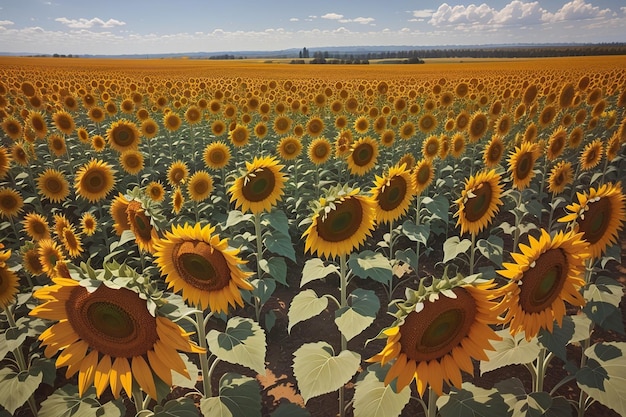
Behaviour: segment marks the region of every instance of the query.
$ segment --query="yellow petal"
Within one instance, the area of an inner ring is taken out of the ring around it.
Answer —
[[[95,369],[98,363],[98,351],[92,350],[84,359],[80,367],[78,378],[78,384],[79,396],[82,397],[83,395],[93,383],[95,374]]]
[[[142,356],[136,356],[132,358],[132,362],[131,366],[133,378],[135,379],[143,391],[147,393],[152,399],[157,399],[156,387],[155,384],[151,369],[147,364]]]
[[[96,396],[99,398],[109,385],[109,380],[111,368],[111,357],[105,354],[102,358],[98,364],[95,369],[94,380],[94,384],[96,388]]]

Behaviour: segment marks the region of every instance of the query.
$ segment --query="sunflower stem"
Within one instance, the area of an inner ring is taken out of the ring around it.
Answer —
[[[139,385],[137,384],[133,384],[132,393],[133,401],[135,405],[136,411],[138,413],[144,410],[144,397]]]
[[[430,386],[428,396],[427,417],[436,417],[437,415],[437,410],[436,403],[438,396]]]
[[[346,254],[342,253],[340,256],[340,303],[342,308],[347,306],[347,269]],[[345,410],[344,406],[345,402],[345,387],[343,384],[339,389],[339,405],[340,417],[345,417]],[[341,333],[341,353],[347,349],[347,341],[344,335]]]
[[[416,203],[415,222],[416,226],[419,226],[420,222],[420,213],[421,195],[417,193],[416,199]],[[420,241],[416,242],[416,257],[415,272],[418,278],[419,278],[419,269],[420,247]]]
[[[208,398],[212,395],[211,378],[209,367],[208,354],[206,335],[205,319],[203,311],[195,311],[196,319],[196,325],[198,332],[199,346],[204,349],[204,353],[198,353],[201,367],[204,398]]]
[[[523,215],[519,209],[521,205],[522,196],[522,192],[518,190],[517,197],[515,203],[515,220],[514,239],[512,249],[514,252],[518,246],[519,241],[520,237],[520,228]]]
[[[261,261],[263,254],[262,241],[261,218],[260,213],[253,215],[254,219],[255,232],[256,236],[256,252],[257,274],[257,279],[261,280],[262,272],[261,265]],[[256,319],[257,322],[260,322],[261,309],[262,307],[260,297],[254,294],[254,303]]]
[[[577,409],[577,417],[583,417],[586,410],[587,394],[581,389],[580,391]],[[581,344],[581,352],[580,369],[586,366],[587,360],[587,356],[585,355],[585,351],[590,345],[590,338],[586,338],[580,342]]]
[[[543,391],[543,385],[545,376],[545,372],[547,368],[546,353],[546,349],[542,347],[539,352],[537,359],[536,369],[536,373],[533,377],[533,392],[539,392]]]
[[[543,190],[545,186],[546,183],[545,178],[546,180],[548,162],[548,158],[544,156],[544,163],[542,173],[542,177],[541,184],[539,188],[538,195],[537,199],[542,208],[539,213],[538,224],[541,225],[543,210],[543,205],[542,201],[543,197]],[[548,226],[549,228],[549,223]]]
[[[475,263],[476,240],[476,233],[471,233],[471,246],[470,250],[469,271],[469,275],[473,275],[474,271]]]

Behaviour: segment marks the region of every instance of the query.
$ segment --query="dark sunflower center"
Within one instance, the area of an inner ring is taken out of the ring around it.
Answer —
[[[436,360],[449,353],[468,335],[476,314],[476,304],[473,298],[465,289],[458,287],[453,290],[457,297],[455,300],[441,295],[436,302],[426,302],[423,310],[418,313],[414,311],[407,315],[404,322],[400,327],[400,343],[402,352],[406,354],[408,358],[417,361],[423,361]]]
[[[588,241],[590,244],[594,244],[603,239],[609,226],[609,223],[613,213],[611,202],[608,198],[602,198],[598,201],[587,205],[590,209],[586,212],[583,220],[578,219],[579,230],[584,233],[584,239]]]
[[[532,169],[532,155],[529,153],[524,153],[517,162],[515,170],[516,171],[516,175],[519,180],[523,180],[528,177]]]
[[[439,149],[438,143],[434,142],[432,142],[427,145],[426,152],[428,156],[433,157],[437,154]]]
[[[385,211],[391,211],[398,207],[402,202],[406,195],[408,185],[404,178],[399,176],[394,176],[389,180],[389,184],[385,188],[378,196],[378,205]]]
[[[225,159],[225,157],[224,153],[220,150],[215,150],[211,153],[210,158],[211,162],[215,163],[216,164],[222,163]]]
[[[275,189],[276,181],[275,175],[271,169],[263,167],[255,171],[253,176],[248,175],[245,179],[242,189],[242,193],[245,199],[251,202],[258,202],[263,201],[271,195]]]
[[[5,210],[10,211],[16,208],[18,204],[17,199],[16,199],[11,195],[5,195],[0,201],[0,206],[5,209]]]
[[[535,266],[529,269],[523,274],[520,295],[520,304],[523,310],[528,313],[538,313],[550,307],[552,303],[559,295],[567,278],[568,266],[566,255],[562,249],[559,248],[555,249],[551,249],[541,254],[539,258],[535,260]]]
[[[217,291],[229,285],[230,277],[230,269],[226,260],[219,250],[214,250],[212,246],[202,241],[186,241],[176,246],[173,252],[173,260],[176,266],[177,271],[183,280],[188,284],[202,291]]]
[[[502,146],[498,143],[491,146],[489,154],[489,161],[492,162],[496,162],[500,160],[503,150]]]
[[[326,214],[326,217],[318,221],[317,227],[318,235],[324,240],[328,242],[340,242],[349,239],[360,229],[363,219],[363,208],[360,201],[357,198],[351,197],[336,205],[335,209]]]
[[[493,191],[489,182],[483,183],[472,191],[475,197],[468,199],[464,207],[465,218],[470,222],[476,222],[483,218],[486,214],[491,204],[492,196]]]
[[[151,232],[152,228],[150,224],[150,219],[144,213],[140,212],[139,213],[133,212],[131,216],[131,221],[130,223],[133,227],[133,233],[138,236],[144,241],[150,241],[152,237]]]
[[[314,148],[314,155],[318,158],[322,158],[326,156],[328,152],[328,150],[326,146],[322,145],[319,145]]]
[[[196,194],[201,195],[205,194],[208,190],[209,189],[209,185],[207,181],[202,180],[200,181],[195,182],[194,186],[194,190]]]
[[[73,289],[66,304],[66,313],[70,324],[79,337],[87,343],[90,347],[113,358],[120,357],[129,358],[146,354],[148,350],[153,349],[154,344],[158,339],[155,317],[151,316],[148,310],[146,301],[141,299],[138,294],[125,288],[113,289],[101,284],[96,290],[90,293],[86,288],[78,286]]]
[[[61,182],[59,181],[55,178],[48,178],[45,183],[45,187],[49,192],[54,193],[60,192],[62,188]]]
[[[89,192],[96,193],[100,192],[103,188],[105,183],[105,179],[103,177],[103,173],[99,171],[91,171],[86,177],[84,183],[85,187]]]
[[[119,146],[125,147],[131,145],[134,140],[134,136],[128,127],[122,126],[117,129],[114,133],[114,142]]]
[[[362,143],[355,149],[353,153],[353,157],[354,163],[358,166],[365,166],[370,163],[373,157],[374,151],[373,147],[367,143]]]

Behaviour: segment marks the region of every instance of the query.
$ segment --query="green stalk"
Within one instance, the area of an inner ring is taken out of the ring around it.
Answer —
[[[533,379],[533,392],[539,392],[543,391],[543,386],[545,375],[547,369],[546,354],[546,349],[542,347],[539,352],[537,359],[536,374]]]
[[[256,249],[257,277],[260,281],[262,273],[260,263],[263,255],[262,240],[262,234],[260,220],[260,213],[254,215],[254,220],[256,239]],[[255,313],[257,322],[260,322],[260,318],[261,310],[262,306],[259,297],[255,295],[254,300]]]
[[[144,401],[144,397],[142,392],[138,384],[133,384],[132,393],[132,398],[135,405],[136,410],[137,414],[145,409]]]
[[[475,260],[476,240],[476,233],[471,233],[471,247],[470,251],[469,270],[469,275],[472,275],[474,272]]]
[[[437,406],[436,408],[437,395],[432,388],[430,386],[428,396],[427,417],[436,417],[437,415]]]
[[[208,354],[204,316],[203,311],[196,311],[196,325],[198,332],[199,346],[206,351],[203,353],[198,353],[201,367],[203,386],[203,393],[205,398],[212,396],[211,377],[209,370],[209,365]]]
[[[421,196],[419,193],[416,197],[416,207],[415,220],[416,226],[419,226],[420,222],[420,212]],[[419,269],[420,247],[420,241],[416,242],[416,259],[415,272],[418,278],[419,278]]]
[[[347,270],[346,255],[341,253],[340,258],[340,308],[347,307]],[[339,390],[339,417],[345,417],[345,410],[344,406],[345,402],[345,387],[342,385]],[[347,349],[347,341],[344,335],[341,333],[341,352]]]

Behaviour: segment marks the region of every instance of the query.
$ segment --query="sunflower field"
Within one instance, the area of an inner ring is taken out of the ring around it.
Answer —
[[[323,66],[243,61],[0,58],[0,416],[221,416],[225,417],[284,416],[569,416],[626,415],[626,337],[624,333],[622,241],[626,199],[621,181],[626,172],[626,58],[617,56],[405,65]]]

